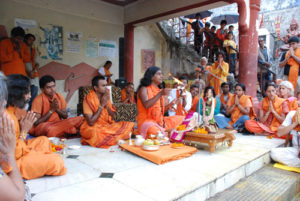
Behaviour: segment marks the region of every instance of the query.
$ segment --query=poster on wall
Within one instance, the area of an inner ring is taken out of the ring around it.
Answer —
[[[66,32],[67,38],[67,43],[66,52],[75,53],[80,53],[81,47],[81,39],[83,35],[83,33],[81,32]]]
[[[35,20],[29,20],[17,18],[15,18],[15,27],[19,26],[23,28],[24,29],[35,29],[37,26],[37,24]]]
[[[61,26],[51,25],[47,25],[45,26],[41,26],[39,27],[41,32],[42,32],[40,42],[41,49],[40,47],[41,54],[41,58],[46,59],[51,58],[49,59],[58,60],[62,60],[63,52],[63,27]]]
[[[98,41],[95,40],[97,39],[88,39],[86,42],[86,57],[91,58],[96,58],[98,55]]]
[[[155,52],[154,50],[150,50],[142,49],[141,52],[142,50],[141,56],[142,54],[142,70],[145,71],[146,71],[148,67],[153,66],[155,66]]]
[[[110,58],[114,58],[116,55],[116,43],[115,41],[101,40],[100,39],[99,46],[99,51],[98,55],[101,56]]]

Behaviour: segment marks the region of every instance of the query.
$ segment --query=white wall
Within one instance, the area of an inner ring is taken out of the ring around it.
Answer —
[[[124,36],[123,21],[123,8],[109,4],[94,0],[53,0],[49,1],[45,0],[1,0],[0,13],[0,24],[5,25],[8,32],[14,27],[14,22],[15,18],[34,20],[41,26],[50,24],[63,26],[64,38],[64,45],[63,60],[59,62],[73,66],[79,63],[84,62],[94,67],[99,68],[108,58],[103,57],[91,58],[87,58],[85,54],[85,43],[88,38],[92,38],[116,41],[118,50],[118,39]],[[67,42],[65,33],[70,31],[71,32],[83,32],[83,37],[81,41],[81,50],[79,54],[65,52]],[[118,78],[118,51],[116,57],[112,59],[113,64],[111,71],[114,75],[113,79]],[[71,109],[75,109],[78,101],[78,93],[76,92],[72,97],[68,105]],[[57,81],[57,91],[66,96],[66,92],[63,92],[64,86],[64,81]],[[50,59],[39,59],[40,67],[52,61]],[[30,32],[37,33],[38,29],[36,30],[30,30]]]
[[[162,50],[163,38],[156,25],[157,24],[151,24],[149,25],[136,27],[134,30],[134,80],[134,84],[135,88],[137,88],[139,84],[140,80],[143,76],[145,72],[145,71],[142,70],[141,49],[155,50],[155,65],[159,67],[162,67]]]

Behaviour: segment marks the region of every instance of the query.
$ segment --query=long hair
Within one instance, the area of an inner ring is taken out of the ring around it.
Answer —
[[[141,87],[145,87],[149,86],[152,82],[152,79],[156,72],[160,70],[160,68],[156,66],[152,66],[148,68],[145,73],[142,79],[140,80],[140,84],[137,90],[138,92]]]
[[[22,108],[24,107],[26,103],[25,98],[24,96],[30,92],[30,82],[29,78],[23,75],[19,74],[14,74],[7,76],[8,78],[8,100],[7,102],[9,106],[16,106],[20,108]]]
[[[205,99],[208,91],[208,90],[212,90],[213,97],[215,97],[216,96],[214,88],[211,86],[207,86],[204,91],[204,95]]]

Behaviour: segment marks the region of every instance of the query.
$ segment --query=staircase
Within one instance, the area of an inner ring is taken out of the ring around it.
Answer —
[[[300,189],[300,174],[286,171],[275,168],[272,167],[272,164],[269,164],[256,172],[252,175],[239,181],[237,184],[227,190],[226,190],[207,200],[210,201],[265,201],[300,201],[300,195],[299,193]]]

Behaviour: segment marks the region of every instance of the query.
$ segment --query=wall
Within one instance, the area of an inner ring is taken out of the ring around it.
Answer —
[[[63,58],[60,62],[72,66],[84,62],[98,69],[108,58],[103,57],[91,58],[87,58],[85,55],[85,42],[88,38],[92,38],[116,41],[118,46],[118,38],[124,36],[123,23],[123,8],[93,0],[53,0],[49,1],[45,0],[1,0],[0,13],[0,24],[5,25],[8,32],[14,27],[14,19],[17,18],[36,20],[39,26],[51,24],[56,25],[63,26],[64,38],[64,47]],[[66,31],[83,32],[83,37],[81,40],[81,50],[79,54],[65,52],[66,48]],[[111,71],[114,74],[113,79],[118,78],[118,50],[116,57],[112,59],[113,65]],[[78,93],[76,92],[72,97],[68,105],[71,109],[75,109],[78,101]],[[57,83],[57,91],[66,96],[66,93],[63,91],[64,87],[64,80],[59,80]],[[52,61],[50,59],[39,59],[40,67]],[[32,30],[33,32],[38,31]]]
[[[162,45],[164,42],[164,40],[156,25],[157,24],[151,24],[149,25],[136,27],[134,30],[134,83],[135,87],[138,87],[140,79],[143,77],[145,71],[142,70],[141,50],[144,49],[155,50],[155,65],[159,67],[162,67]]]

